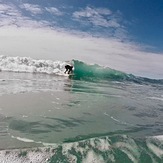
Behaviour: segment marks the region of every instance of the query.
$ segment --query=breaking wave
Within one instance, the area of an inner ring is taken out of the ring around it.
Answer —
[[[155,84],[163,84],[163,80],[161,79],[159,80],[147,78],[135,76],[132,74],[127,74],[127,73],[115,70],[108,67],[103,67],[96,64],[92,65],[89,65],[83,62],[77,60],[73,60],[74,66],[74,76],[72,77],[73,79],[82,80],[96,81],[97,80],[106,80],[123,81],[128,81],[140,84],[152,83]]]
[[[125,81],[129,81],[140,84],[149,83],[159,84],[163,84],[163,80],[161,79],[159,80],[140,77],[135,76],[132,74],[127,74],[127,73],[115,70],[108,67],[98,66],[100,65],[94,64],[92,65],[84,63],[84,62],[76,60],[68,61],[63,62],[63,61],[43,60],[36,60],[29,57],[10,57],[1,55],[0,58],[0,70],[3,71],[20,72],[37,73],[56,74],[54,75],[68,76],[68,75],[64,73],[66,64],[73,64],[74,68],[73,76],[72,74],[70,77],[71,79],[78,80],[86,80],[91,81],[104,80]]]
[[[90,138],[80,141],[71,142],[59,144],[44,144],[47,148],[42,148],[35,150],[31,149],[27,149],[24,153],[26,154],[24,158],[20,156],[16,162],[22,162],[23,158],[25,162],[33,162],[33,160],[39,156],[39,162],[45,162],[54,163],[58,162],[63,163],[107,163],[105,162],[113,163],[117,162],[124,163],[136,163],[140,162],[143,163],[147,162],[150,163],[154,162],[161,163],[163,159],[163,155],[162,136],[147,137],[141,139],[135,138],[125,135],[112,135],[114,136],[109,136]],[[20,152],[15,153],[15,150],[14,150],[7,153],[3,159],[4,162],[12,162]],[[24,141],[24,139],[17,138],[21,141]],[[30,140],[29,142],[35,142]],[[26,139],[25,138],[25,142],[27,142]],[[33,152],[31,155],[31,151]]]
[[[56,153],[52,158],[51,156],[50,162],[53,163],[57,160],[59,160],[62,162],[69,162],[96,163],[100,163],[111,162],[109,163],[118,162],[131,162],[135,163],[140,162],[161,162],[163,158],[163,149],[161,144],[162,140],[156,137],[150,137],[142,139],[135,139],[126,135],[113,135],[115,136],[110,136],[93,138],[77,142],[63,144],[56,149]]]
[[[130,77],[129,76],[129,75],[125,73],[115,70],[112,69],[107,67],[106,68],[98,65],[97,64],[91,65],[89,65],[83,62],[77,60],[73,60],[74,64],[74,78],[77,79],[102,79],[119,80],[125,80]]]

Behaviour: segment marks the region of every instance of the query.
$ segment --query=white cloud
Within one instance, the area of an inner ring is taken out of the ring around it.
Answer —
[[[50,23],[47,21],[37,21],[34,19],[33,19],[30,17],[25,16],[25,14],[15,6],[14,5],[9,3],[8,5],[6,4],[0,4],[0,19],[1,19],[0,23],[0,27],[5,26],[10,26],[25,27],[38,28],[43,27],[50,26]],[[38,7],[40,6],[36,5],[24,4],[25,5],[20,5],[21,8],[29,11],[33,14],[37,14],[42,13],[42,10]]]
[[[90,17],[96,16],[107,15],[111,15],[112,12],[108,9],[98,8],[93,8],[87,7],[83,10],[74,12],[73,16],[77,18],[85,17],[89,18]]]
[[[112,11],[108,9],[104,8],[97,8],[96,10],[99,14],[104,15],[111,15],[112,13]]]
[[[51,17],[49,20],[45,20],[40,18],[39,20],[37,19],[36,19],[38,14],[46,14],[45,10],[46,11],[48,12],[52,15],[57,16],[62,16],[63,14],[60,10],[54,7],[48,7],[42,8],[38,5],[35,5],[27,3],[24,4],[20,3],[19,5],[15,5],[11,3],[5,3],[7,4],[2,3],[1,5],[0,3],[0,19],[1,19],[0,23],[0,27],[5,26],[9,26],[26,27],[30,27],[35,28],[33,27],[40,28],[47,27],[47,26],[51,27],[54,23],[54,21],[48,21],[53,19]],[[29,12],[30,14],[27,13]]]
[[[50,13],[57,16],[62,16],[63,14],[60,10],[54,7],[45,7],[46,10]]]
[[[73,13],[73,17],[78,21],[80,22],[80,21],[84,22],[83,21],[89,22],[96,26],[109,27],[116,28],[120,27],[120,25],[116,18],[114,18],[114,14],[109,9],[103,8],[96,8],[86,7],[86,8],[80,11],[77,11]]]
[[[21,18],[21,12],[20,12],[13,6],[12,5],[0,4],[0,17],[1,21],[0,22],[0,26],[12,25],[15,24],[15,23],[20,16]]]
[[[11,16],[20,16],[21,15],[19,11],[18,11],[12,6],[7,5],[3,4],[0,4],[0,15],[1,13],[0,17],[3,17],[4,15]]]
[[[25,9],[35,15],[37,14],[41,14],[43,12],[39,5],[34,5],[26,3],[27,4],[20,5],[20,7]]]

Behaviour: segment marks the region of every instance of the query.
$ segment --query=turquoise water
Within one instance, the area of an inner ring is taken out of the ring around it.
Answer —
[[[163,80],[157,80],[140,77],[96,65],[88,65],[79,61],[74,61],[74,74],[70,77],[52,74],[50,75],[42,73],[19,73],[2,71],[0,83],[0,141],[0,149],[45,146],[50,146],[55,147],[55,153],[49,162],[89,162],[121,162],[137,162],[146,163],[163,161],[163,119],[162,115],[163,109]]]

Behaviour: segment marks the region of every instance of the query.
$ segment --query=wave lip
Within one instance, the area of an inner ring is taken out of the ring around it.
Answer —
[[[61,61],[43,60],[36,60],[29,57],[10,57],[1,55],[0,58],[0,70],[3,71],[20,72],[37,73],[55,74],[59,75],[63,75],[64,73],[64,67],[66,63]]]

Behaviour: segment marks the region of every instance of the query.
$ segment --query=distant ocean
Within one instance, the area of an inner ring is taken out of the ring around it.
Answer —
[[[152,79],[134,75],[112,69],[108,67],[103,67],[96,64],[91,65],[79,60],[64,61],[42,60],[37,60],[26,57],[16,57],[0,56],[0,149],[44,147],[53,147],[55,152],[47,162],[54,163],[58,162],[63,163],[67,163],[71,162],[78,163],[128,163],[132,162],[137,163],[159,163],[163,162],[163,79]],[[74,68],[73,75],[68,75],[64,73],[66,64],[73,64]]]

